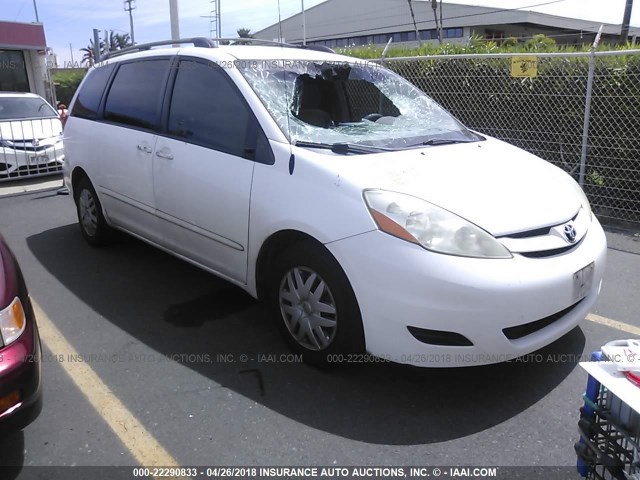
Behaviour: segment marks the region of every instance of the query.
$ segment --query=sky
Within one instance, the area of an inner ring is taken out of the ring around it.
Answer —
[[[92,35],[92,29],[112,30],[118,33],[129,33],[129,18],[124,9],[122,0],[36,0],[40,20],[44,25],[48,44],[58,56],[59,66],[70,66],[71,62],[79,62],[82,56],[79,49],[87,46]],[[625,0],[563,0],[547,5],[532,7],[552,0],[455,0],[454,3],[501,8],[522,8],[557,15],[578,18],[598,22],[620,24],[623,16]],[[221,0],[222,35],[235,37],[237,28],[249,28],[255,32],[278,21],[278,0]],[[170,39],[169,11],[169,0],[136,0],[134,14],[135,39],[137,43]],[[180,32],[182,37],[209,36],[209,13],[211,9],[210,0],[179,0]],[[24,22],[35,22],[34,0],[0,0],[0,20]],[[280,0],[281,15],[283,19],[301,11],[301,0]],[[350,0],[340,0],[343,10],[341,18],[351,16],[356,17],[361,12],[349,11]],[[631,24],[640,27],[640,2],[636,2]],[[306,10],[326,0],[304,0]]]

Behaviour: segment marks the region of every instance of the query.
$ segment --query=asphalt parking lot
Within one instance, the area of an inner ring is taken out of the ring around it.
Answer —
[[[538,354],[545,359],[454,370],[421,369],[387,364],[357,365],[330,373],[301,364],[289,356],[264,307],[237,288],[141,242],[125,236],[109,249],[91,249],[81,238],[71,198],[47,191],[0,198],[0,230],[16,254],[39,312],[43,348],[44,407],[40,417],[23,431],[0,440],[0,465],[16,466],[10,478],[25,478],[28,466],[53,466],[152,465],[329,465],[423,465],[574,466],[576,427],[586,375],[576,363],[609,340],[638,336],[640,325],[640,242],[632,233],[609,233],[608,267],[601,297],[592,318]],[[609,320],[622,323],[613,328]]]

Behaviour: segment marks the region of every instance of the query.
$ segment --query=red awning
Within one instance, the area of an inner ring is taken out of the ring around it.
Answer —
[[[35,24],[8,22],[0,21],[0,49],[6,48],[19,49],[46,49],[46,42],[43,24]]]

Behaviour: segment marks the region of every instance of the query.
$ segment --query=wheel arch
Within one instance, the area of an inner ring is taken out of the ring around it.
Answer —
[[[286,230],[281,230],[270,235],[262,244],[256,260],[255,269],[256,294],[259,300],[265,298],[266,289],[269,273],[273,265],[273,261],[283,252],[294,244],[302,242],[308,242],[313,243],[330,253],[323,243],[312,236],[299,230],[288,229]]]
[[[77,193],[77,188],[80,181],[85,178],[91,181],[87,173],[83,168],[78,166],[74,168],[71,177],[71,183],[73,198],[75,202]]]

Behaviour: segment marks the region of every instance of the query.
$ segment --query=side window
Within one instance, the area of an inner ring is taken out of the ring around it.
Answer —
[[[165,80],[169,63],[169,59],[160,59],[156,60],[144,60],[120,65],[108,94],[105,106],[104,119],[127,125],[149,129],[153,129],[157,126],[164,93]]]
[[[109,78],[115,66],[114,64],[109,64],[90,71],[79,92],[70,115],[72,116],[89,119],[96,119],[100,103],[103,94]]]
[[[169,115],[168,133],[185,141],[203,146],[240,157],[252,158],[256,148],[256,121],[248,106],[225,72],[216,66],[189,60],[181,60],[177,71]]]

